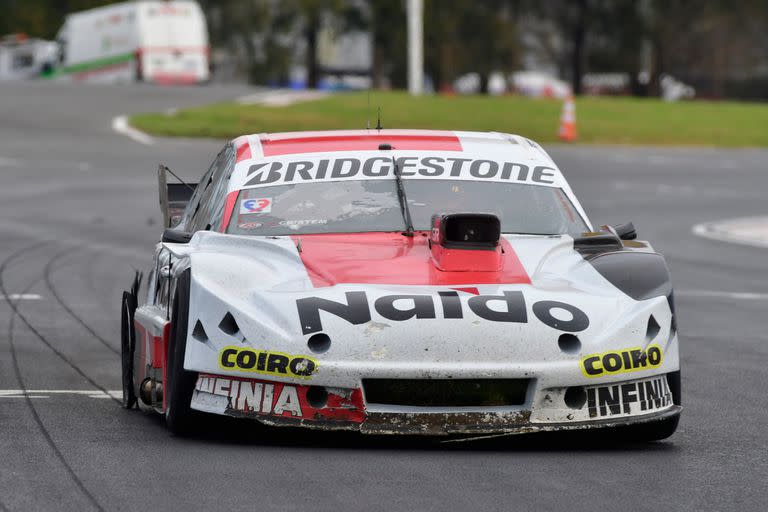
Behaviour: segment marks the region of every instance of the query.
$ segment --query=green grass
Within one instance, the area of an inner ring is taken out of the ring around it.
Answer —
[[[737,146],[768,146],[768,104],[700,101],[668,103],[654,99],[587,97],[576,100],[576,107],[579,142],[601,144]],[[363,92],[334,95],[328,98],[284,107],[244,106],[233,103],[224,103],[182,110],[172,115],[160,113],[139,114],[131,118],[131,124],[141,130],[157,135],[226,138],[252,133],[330,129],[357,129],[366,127],[367,111],[367,95]],[[371,93],[374,126],[376,106],[381,106],[383,127],[388,128],[410,128],[497,131],[521,134],[543,143],[555,141],[562,102],[550,100],[537,100],[514,96],[497,97],[477,96],[452,97],[434,96],[415,98],[401,92],[376,92]]]

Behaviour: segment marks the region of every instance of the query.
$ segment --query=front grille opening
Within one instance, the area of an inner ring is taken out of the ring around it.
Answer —
[[[525,405],[530,379],[363,379],[363,387],[367,403],[372,404],[429,407],[493,407]]]

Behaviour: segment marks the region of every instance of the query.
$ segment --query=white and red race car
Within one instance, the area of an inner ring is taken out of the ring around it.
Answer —
[[[140,278],[123,297],[123,365],[124,405],[162,413],[174,433],[190,432],[199,412],[255,419],[267,425],[344,429],[376,434],[497,434],[609,427],[631,439],[663,439],[676,431],[681,405],[678,341],[672,290],[665,261],[648,243],[637,241],[633,224],[594,229],[556,164],[537,143],[514,134],[407,130],[374,130],[286,133],[243,136],[225,145],[199,184],[166,185],[165,168],[160,168],[160,196],[167,229],[156,249],[145,292],[139,294]]]

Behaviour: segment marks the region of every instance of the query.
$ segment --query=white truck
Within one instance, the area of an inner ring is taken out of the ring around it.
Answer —
[[[75,13],[68,16],[57,37],[60,47],[60,57],[55,76],[68,80],[113,83],[141,81],[163,84],[193,84],[207,81],[210,76],[209,60],[210,52],[206,22],[200,6],[194,1],[139,0],[111,5]]]
[[[11,34],[0,38],[0,81],[23,80],[50,73],[56,61],[58,50],[56,43],[39,39],[29,38],[23,34]]]

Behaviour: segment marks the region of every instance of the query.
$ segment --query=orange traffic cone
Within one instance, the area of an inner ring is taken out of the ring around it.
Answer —
[[[569,94],[564,101],[560,120],[560,124],[558,134],[559,139],[566,142],[573,142],[577,139],[576,120],[575,103],[572,95]]]

